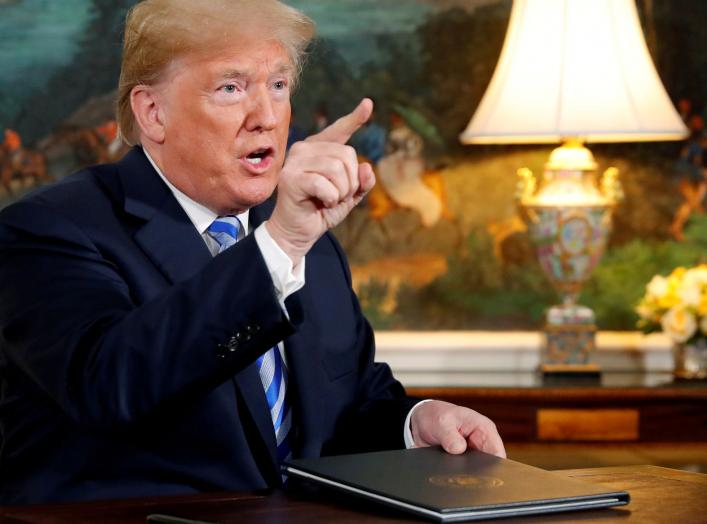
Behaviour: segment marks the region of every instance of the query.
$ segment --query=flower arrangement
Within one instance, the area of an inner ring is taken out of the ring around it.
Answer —
[[[679,266],[667,277],[655,275],[646,287],[646,292],[636,309],[640,317],[638,327],[647,332],[662,330],[674,343],[694,343],[701,339],[707,339],[707,264],[701,264],[695,267],[687,269]]]

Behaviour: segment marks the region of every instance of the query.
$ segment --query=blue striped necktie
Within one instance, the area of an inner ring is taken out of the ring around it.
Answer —
[[[219,244],[219,253],[223,252],[237,242],[239,233],[242,228],[240,221],[236,216],[226,216],[224,217],[220,217],[213,221],[207,230],[208,234]]]
[[[276,345],[256,360],[268,405],[277,443],[277,452],[278,460],[282,461],[291,455],[291,451],[289,435],[292,421],[292,414],[287,395],[287,369],[277,346]],[[206,232],[219,244],[219,253],[223,252],[237,242],[239,232],[242,228],[241,224],[237,217],[228,216],[216,218]]]

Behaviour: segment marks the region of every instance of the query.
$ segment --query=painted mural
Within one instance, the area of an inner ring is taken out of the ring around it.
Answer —
[[[540,326],[544,310],[558,299],[539,268],[515,202],[517,168],[526,166],[539,173],[551,148],[532,146],[462,146],[457,139],[483,95],[499,55],[510,13],[511,0],[288,0],[316,20],[319,31],[293,102],[292,142],[306,136],[353,107],[363,95],[376,101],[375,119],[352,139],[360,155],[375,164],[378,186],[335,232],[351,260],[353,281],[366,314],[377,329],[533,329]],[[126,150],[117,140],[112,108],[119,67],[121,22],[134,0],[0,0],[0,207],[39,186],[61,178],[84,165],[118,159]],[[704,215],[706,193],[704,120],[707,115],[707,3],[701,0],[637,0],[646,39],[665,86],[692,132],[689,140],[679,143],[593,145],[592,149],[602,169],[612,164],[620,168],[626,197],[616,211],[608,250],[580,298],[595,310],[600,329],[633,329],[637,319],[634,309],[652,275],[707,259],[707,220]]]

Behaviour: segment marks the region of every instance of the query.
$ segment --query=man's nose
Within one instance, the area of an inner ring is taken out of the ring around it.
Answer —
[[[248,116],[246,122],[246,127],[249,131],[270,130],[274,129],[277,123],[277,119],[273,104],[273,100],[271,99],[269,89],[265,86],[259,86],[254,92],[251,98],[251,104],[249,108]]]

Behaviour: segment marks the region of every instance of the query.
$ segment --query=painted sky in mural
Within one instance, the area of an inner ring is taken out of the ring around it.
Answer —
[[[11,125],[22,115],[23,109],[32,105],[33,98],[53,95],[42,90],[47,78],[71,64],[82,45],[91,45],[89,30],[106,3],[91,0],[0,0],[0,91],[3,95],[0,105],[0,127]],[[497,0],[291,0],[289,4],[303,10],[316,21],[320,36],[334,42],[344,58],[355,68],[369,61],[376,61],[376,36],[387,33],[411,33],[430,13],[457,6],[472,11],[477,7]],[[124,0],[112,3],[118,22],[133,1]],[[101,37],[112,38],[114,47],[119,45],[119,24],[115,23],[113,35],[100,33]]]

